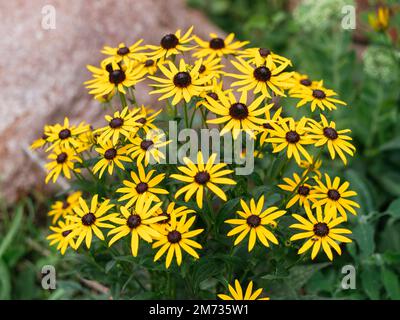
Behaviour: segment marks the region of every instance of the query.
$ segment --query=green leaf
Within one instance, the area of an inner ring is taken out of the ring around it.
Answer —
[[[397,137],[393,139],[382,145],[379,149],[381,152],[384,151],[395,150],[400,149],[400,137]]]
[[[292,287],[293,289],[297,290],[304,286],[313,275],[318,271],[322,269],[331,264],[332,263],[326,262],[324,263],[319,263],[307,265],[303,265],[295,266],[294,267],[290,269],[290,274],[288,278],[286,279],[286,283]]]
[[[361,274],[361,280],[364,290],[370,299],[377,300],[380,298],[380,294],[379,294],[382,284],[377,276],[379,272],[378,268],[374,266],[369,266],[367,265],[363,267]]]
[[[390,214],[392,217],[396,218],[400,218],[400,198],[396,199],[397,200],[392,201],[388,208],[386,212]]]
[[[368,256],[375,252],[374,231],[375,233],[374,226],[370,223],[365,220],[367,219],[360,219],[360,223],[354,228],[353,232],[353,236],[359,247],[361,251],[361,252],[364,256]]]
[[[372,194],[368,186],[365,178],[361,176],[358,172],[350,169],[346,172],[346,176],[349,181],[351,186],[351,190],[355,190],[358,194],[355,200],[360,203],[360,209],[366,214],[374,210],[375,206],[374,206]]]
[[[8,232],[7,234],[0,245],[0,260],[8,247],[12,242],[14,238],[15,234],[16,235],[21,223],[23,214],[22,206],[18,206],[16,210],[16,214],[12,222]]]
[[[382,277],[382,281],[385,288],[389,297],[394,300],[400,300],[400,288],[399,277],[391,270],[387,268],[383,267],[382,268],[382,274],[381,272]]]
[[[6,300],[10,299],[11,293],[11,283],[9,271],[5,263],[1,260],[0,261],[0,300]]]

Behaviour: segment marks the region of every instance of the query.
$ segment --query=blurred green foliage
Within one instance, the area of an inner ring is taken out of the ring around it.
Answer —
[[[318,263],[301,266],[309,273],[295,290],[301,290],[304,298],[319,296],[335,298],[376,299],[400,299],[400,90],[400,40],[389,36],[400,32],[400,15],[397,1],[379,1],[380,5],[386,4],[392,7],[389,32],[376,32],[368,26],[367,13],[362,13],[355,30],[345,30],[340,26],[343,15],[340,10],[343,5],[354,4],[351,0],[310,1],[305,0],[293,11],[288,10],[289,1],[239,0],[188,0],[189,5],[202,10],[219,26],[227,32],[234,32],[240,40],[251,40],[252,46],[265,47],[292,60],[295,70],[308,75],[314,80],[323,79],[325,86],[334,90],[350,106],[331,113],[339,128],[351,128],[357,152],[346,169],[331,167],[332,173],[344,176],[358,193],[357,201],[362,205],[357,217],[351,217],[351,228],[356,242],[346,247],[348,252],[334,260],[333,267],[322,268]],[[291,283],[286,278],[287,288],[278,279],[271,279],[269,275],[265,280],[264,286],[274,298],[290,298]],[[340,271],[345,264],[355,265],[357,275],[356,290],[344,290],[340,287],[343,275]],[[361,44],[354,41],[356,33],[362,33],[364,38]],[[276,272],[286,275],[288,270],[280,270],[278,264]],[[370,1],[372,14],[377,2]]]

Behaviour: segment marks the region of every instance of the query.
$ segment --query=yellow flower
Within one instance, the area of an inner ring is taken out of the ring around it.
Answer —
[[[74,126],[70,126],[69,119],[65,117],[63,125],[59,124],[51,125],[53,126],[48,126],[46,132],[47,138],[46,140],[52,144],[45,150],[47,151],[52,149],[58,146],[65,148],[75,148],[75,149],[79,148],[82,142],[80,141],[79,136],[81,134],[90,131],[90,126],[82,122],[77,126],[79,127]]]
[[[217,78],[213,78],[211,84],[211,85],[208,89],[201,92],[199,96],[199,97],[203,98],[201,100],[196,103],[196,107],[198,107],[202,105],[207,106],[208,102],[207,104],[206,96],[208,96],[213,99],[217,101],[219,101],[219,97],[221,96],[225,96],[225,97],[229,94],[227,93],[233,90],[229,89],[225,90],[223,88],[223,82],[222,80],[218,82]]]
[[[346,221],[347,218],[346,210],[355,215],[357,214],[353,207],[360,208],[359,204],[357,202],[347,199],[348,197],[352,197],[357,195],[357,193],[353,191],[348,190],[349,186],[349,182],[346,181],[340,184],[340,177],[335,177],[332,183],[328,174],[325,174],[326,185],[320,179],[315,179],[318,185],[314,186],[315,193],[309,196],[316,200],[313,207],[321,206],[325,206],[325,213],[330,212],[332,207],[332,215],[336,218],[338,211]]]
[[[308,75],[297,73],[299,72],[293,72],[291,81],[293,82],[293,87],[289,89],[289,94],[293,94],[308,88],[313,89],[318,89],[319,86],[320,88],[320,82],[316,81],[312,81],[308,76]]]
[[[368,19],[369,23],[375,31],[384,31],[388,28],[390,20],[390,11],[388,7],[384,7],[380,6],[378,9],[377,15],[372,13],[368,15]]]
[[[207,120],[207,123],[216,124],[226,123],[226,124],[220,133],[221,136],[231,131],[234,139],[237,139],[242,129],[252,137],[255,138],[255,134],[266,121],[260,117],[265,113],[268,107],[264,106],[260,107],[264,100],[265,99],[261,96],[256,99],[248,105],[247,102],[247,93],[243,92],[238,102],[233,92],[229,92],[227,97],[223,95],[218,97],[219,101],[214,100],[214,98],[206,95],[207,104],[204,104],[210,111],[220,116],[219,118]]]
[[[30,146],[30,149],[34,150],[43,147],[47,142],[48,144],[48,136],[46,132],[50,131],[49,130],[49,126],[46,125],[44,128],[42,136],[38,139],[33,142]]]
[[[323,216],[321,207],[317,207],[316,212],[316,219],[314,216],[311,209],[309,207],[305,207],[308,220],[297,214],[291,215],[300,223],[293,224],[289,227],[292,228],[299,229],[303,231],[294,235],[289,239],[292,241],[309,238],[298,251],[298,254],[302,254],[312,247],[311,259],[314,259],[322,247],[322,248],[330,260],[333,260],[332,247],[341,256],[341,251],[340,247],[335,241],[348,243],[353,241],[342,234],[351,234],[350,230],[342,228],[335,228],[340,224],[346,220],[342,217],[335,219],[331,212]]]
[[[74,214],[73,213],[73,207],[79,204],[78,200],[82,196],[82,192],[78,191],[69,195],[65,201],[57,201],[51,206],[51,210],[48,212],[48,216],[53,217],[52,220],[52,224],[56,223],[60,217],[65,218],[65,216]]]
[[[316,107],[320,108],[321,110],[325,110],[325,106],[329,110],[336,110],[337,108],[335,104],[347,105],[347,103],[332,97],[338,95],[332,90],[324,88],[321,81],[318,85],[318,87],[313,89],[308,87],[298,91],[291,93],[290,96],[296,98],[302,99],[297,103],[296,107],[300,107],[310,102],[311,102],[311,112],[315,111]]]
[[[240,201],[243,211],[236,211],[240,218],[236,219],[229,219],[224,222],[226,223],[236,225],[238,225],[230,231],[227,235],[232,236],[239,234],[234,243],[235,246],[239,244],[249,233],[248,249],[249,253],[253,249],[257,239],[259,239],[264,246],[269,247],[269,243],[268,240],[275,244],[278,244],[278,240],[271,231],[270,231],[264,226],[274,224],[276,219],[285,214],[286,210],[278,210],[278,207],[270,207],[264,210],[263,211],[264,203],[264,196],[261,196],[257,203],[252,198],[250,201],[250,206],[248,206],[244,200]]]
[[[110,140],[106,143],[100,143],[100,147],[94,149],[103,157],[95,164],[93,168],[93,172],[95,175],[98,171],[100,179],[103,175],[105,170],[108,168],[109,175],[113,174],[114,167],[115,165],[124,171],[126,169],[121,161],[128,162],[132,162],[131,158],[127,156],[127,146],[119,147],[115,146]]]
[[[121,66],[114,62],[106,68],[98,68],[88,65],[87,67],[93,74],[94,79],[89,80],[85,82],[86,88],[91,89],[88,94],[93,94],[96,98],[111,94],[115,95],[118,92],[126,94],[125,88],[131,87],[143,80],[146,73],[142,65],[138,65],[132,61],[127,61],[126,65]]]
[[[155,249],[160,248],[153,259],[156,261],[167,252],[166,261],[166,267],[168,269],[175,254],[177,265],[180,266],[182,262],[182,249],[195,258],[198,259],[199,257],[198,253],[192,248],[202,249],[202,246],[197,242],[191,239],[205,230],[203,229],[190,230],[194,222],[196,217],[194,216],[187,220],[187,214],[180,217],[179,221],[177,221],[176,217],[172,214],[170,223],[167,224],[165,230],[161,230],[161,237],[151,246]]]
[[[77,215],[71,216],[66,216],[66,220],[71,220],[71,224],[66,227],[66,230],[71,230],[72,237],[77,237],[75,249],[78,249],[83,241],[85,239],[86,246],[89,250],[92,241],[93,233],[101,240],[104,240],[104,236],[102,232],[99,228],[111,228],[115,227],[107,222],[112,218],[116,216],[116,214],[112,214],[104,215],[115,205],[109,204],[111,200],[106,200],[100,204],[98,202],[98,196],[96,193],[91,200],[90,209],[82,197],[79,198],[79,206],[75,206],[73,209]]]
[[[276,110],[271,117],[271,111],[274,107],[275,105],[276,104],[272,103],[268,105],[267,106],[267,110],[265,111],[265,115],[267,122],[263,123],[259,130],[260,130],[261,135],[260,136],[260,145],[263,145],[268,136],[272,136],[270,135],[273,134],[273,128],[270,123],[272,123],[270,122],[279,123],[282,119],[281,115],[282,111],[281,107]]]
[[[235,283],[235,288],[233,288],[229,283],[228,288],[231,295],[231,296],[224,294],[218,294],[218,297],[223,300],[270,300],[270,297],[258,298],[262,292],[262,288],[256,290],[256,291],[252,292],[253,288],[253,283],[251,280],[243,296],[243,291],[238,280],[236,278]]]
[[[46,169],[47,169],[48,173],[45,180],[46,185],[52,178],[53,183],[55,183],[59,176],[61,172],[67,179],[71,179],[71,175],[70,171],[80,172],[80,168],[75,168],[75,163],[78,162],[82,163],[82,159],[76,155],[74,150],[70,148],[62,148],[56,147],[53,151],[48,157],[48,159],[54,160],[44,165]]]
[[[113,62],[118,63],[122,61],[126,64],[130,62],[130,59],[137,60],[141,59],[144,55],[144,53],[139,53],[147,48],[139,45],[143,42],[142,38],[132,45],[127,47],[124,43],[120,43],[116,48],[108,46],[105,46],[101,52],[106,55],[111,57],[106,59],[107,63],[111,63]]]
[[[153,225],[166,217],[154,217],[154,212],[159,209],[162,203],[157,203],[152,206],[152,198],[147,199],[145,198],[140,198],[136,203],[134,208],[130,208],[126,206],[122,206],[120,209],[121,215],[111,218],[110,220],[118,225],[118,226],[108,232],[108,236],[114,235],[109,243],[109,247],[118,240],[130,234],[131,234],[131,252],[134,257],[137,257],[140,239],[142,239],[149,243],[160,236],[159,232],[153,228]]]
[[[186,51],[190,51],[194,48],[187,45],[192,41],[193,37],[191,34],[193,30],[193,26],[192,25],[182,37],[181,34],[181,30],[177,30],[174,35],[173,33],[164,35],[162,38],[159,46],[151,45],[147,45],[147,48],[153,51],[147,54],[153,59],[164,59],[169,57],[172,55],[177,55]]]
[[[185,216],[191,213],[195,213],[195,211],[191,209],[189,209],[185,206],[179,206],[175,207],[175,202],[170,202],[167,207],[166,210],[162,210],[162,208],[156,211],[155,216],[160,216],[165,217],[165,219],[158,221],[153,227],[161,232],[165,230],[168,225],[171,221],[171,217],[174,216],[172,217],[178,218],[185,215]]]
[[[245,60],[254,65],[260,66],[261,65],[273,66],[273,68],[276,68],[276,64],[280,65],[285,64],[292,66],[292,64],[290,60],[284,57],[277,54],[266,48],[248,48],[238,53],[239,57]]]
[[[104,119],[108,122],[108,126],[100,128],[94,131],[95,134],[101,134],[98,138],[98,142],[102,143],[106,143],[110,141],[115,145],[117,145],[121,134],[127,138],[137,131],[137,128],[141,125],[136,121],[142,118],[139,114],[140,109],[130,111],[127,106],[121,111],[117,111],[112,115],[114,116],[106,115]]]
[[[138,175],[133,171],[130,172],[130,174],[132,181],[126,180],[122,181],[125,187],[120,188],[115,191],[118,193],[124,193],[124,195],[117,200],[120,201],[130,200],[126,203],[126,207],[132,206],[137,200],[142,198],[147,199],[153,197],[154,201],[160,202],[160,200],[157,196],[157,194],[166,194],[170,193],[167,190],[156,187],[165,179],[165,174],[160,174],[153,177],[155,170],[151,170],[146,174],[145,170],[140,163],[138,166]]]
[[[254,94],[261,93],[264,98],[266,97],[271,98],[269,91],[270,90],[276,95],[281,96],[285,96],[284,90],[293,85],[290,80],[292,76],[292,72],[283,72],[288,65],[288,63],[284,63],[277,67],[275,64],[253,66],[249,63],[240,58],[237,58],[238,61],[230,61],[241,74],[226,73],[226,75],[240,80],[232,82],[232,87],[239,86],[238,92],[247,91],[245,92],[252,91]]]
[[[211,38],[209,41],[205,41],[196,36],[195,35],[194,39],[200,47],[193,55],[195,57],[200,58],[208,56],[212,58],[216,57],[222,57],[223,55],[236,54],[240,48],[241,48],[250,42],[248,41],[241,42],[239,41],[233,42],[235,36],[233,33],[229,34],[225,39],[220,38],[217,34],[211,32],[210,37]]]
[[[50,241],[50,246],[57,245],[56,249],[59,250],[62,255],[64,255],[68,247],[75,249],[75,243],[74,238],[72,233],[71,235],[71,230],[68,229],[69,224],[70,226],[70,221],[67,220],[66,222],[62,221],[58,221],[58,226],[50,226],[50,231],[54,232],[45,238]]]
[[[139,112],[139,117],[135,120],[138,125],[138,130],[142,129],[146,134],[152,130],[153,130],[157,131],[158,129],[153,123],[156,119],[156,117],[163,111],[161,110],[155,112],[151,110],[149,110],[143,105],[139,108],[140,114]]]
[[[152,75],[153,75],[157,72],[158,68],[158,63],[156,59],[151,59],[150,57],[146,56],[144,57],[143,57],[139,60],[139,64],[143,65],[143,67],[147,74]]]
[[[280,184],[277,186],[281,189],[292,193],[292,197],[287,204],[285,208],[291,208],[297,201],[302,206],[310,206],[309,200],[314,201],[309,197],[313,192],[313,187],[305,182],[310,178],[306,177],[302,179],[299,177],[297,173],[293,173],[293,180],[289,178],[282,178],[287,184]]]
[[[215,184],[235,185],[237,183],[233,180],[225,177],[223,177],[233,172],[233,170],[220,170],[228,164],[222,163],[214,164],[217,154],[212,154],[205,165],[205,161],[200,150],[197,155],[197,165],[192,162],[188,157],[183,158],[183,160],[186,165],[177,167],[184,175],[180,174],[172,174],[170,177],[188,184],[176,191],[175,198],[176,198],[185,193],[185,202],[189,201],[192,196],[196,193],[196,201],[199,208],[202,208],[203,204],[203,197],[205,188],[209,189],[225,202],[227,198],[223,190]]]
[[[173,96],[172,105],[177,105],[183,98],[187,104],[195,96],[199,96],[202,91],[208,89],[205,84],[210,81],[214,74],[209,74],[208,76],[200,77],[200,68],[203,62],[199,59],[193,67],[186,65],[184,59],[180,59],[179,66],[179,70],[171,61],[167,61],[166,64],[169,68],[163,65],[159,65],[160,70],[166,78],[164,78],[149,76],[149,78],[160,83],[157,84],[151,84],[149,85],[160,89],[151,91],[150,94],[156,94],[160,93],[164,94],[157,100],[163,100]]]
[[[328,148],[331,158],[334,159],[336,154],[337,153],[342,160],[345,165],[347,164],[347,160],[344,152],[352,156],[354,155],[355,148],[350,142],[352,138],[344,134],[352,131],[348,129],[336,131],[336,123],[332,121],[328,122],[325,116],[320,114],[321,121],[320,123],[316,121],[311,119],[309,123],[309,137],[315,141],[315,146],[318,147],[322,146],[326,144]]]
[[[314,160],[314,158],[312,155],[311,158],[312,161],[305,160],[301,160],[299,167],[304,168],[303,175],[302,173],[303,176],[308,174],[312,172],[316,174],[319,179],[320,179],[322,175],[319,169],[320,168],[322,164],[322,160]]]
[[[283,120],[279,123],[269,122],[273,128],[271,132],[271,137],[264,140],[271,143],[276,144],[273,149],[273,153],[279,152],[286,148],[287,148],[287,156],[289,159],[293,156],[298,164],[301,162],[300,153],[309,161],[311,161],[311,157],[303,145],[312,144],[313,140],[308,137],[306,129],[307,118],[303,117],[300,121],[296,123],[293,118],[290,118]]]
[[[218,79],[223,71],[219,70],[225,66],[221,64],[221,58],[216,58],[208,57],[208,58],[204,60],[200,60],[201,64],[199,70],[199,78],[206,77],[214,79]],[[194,64],[196,65],[197,60]]]
[[[164,147],[172,141],[165,141],[165,134],[159,134],[155,131],[151,131],[143,138],[138,136],[130,140],[131,144],[127,145],[129,153],[133,159],[136,159],[137,165],[142,164],[146,167],[151,162],[155,162],[160,163],[161,159],[165,159],[165,154],[159,149]]]

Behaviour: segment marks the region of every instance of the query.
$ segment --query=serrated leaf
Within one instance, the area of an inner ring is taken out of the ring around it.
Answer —
[[[395,300],[399,300],[400,298],[400,287],[399,276],[395,274],[392,270],[388,269],[389,268],[382,267],[382,281],[388,295],[391,299]]]
[[[378,274],[379,270],[377,267],[373,266],[364,266],[361,273],[361,282],[364,289],[370,299],[377,300],[380,298],[380,294],[379,294],[382,284],[379,279],[376,275]]]

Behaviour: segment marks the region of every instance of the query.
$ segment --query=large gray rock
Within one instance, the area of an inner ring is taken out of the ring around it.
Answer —
[[[207,36],[209,32],[218,32],[200,13],[186,8],[184,0],[94,0],[78,1],[44,0],[14,0],[0,2],[0,19],[2,26],[0,30],[0,97],[0,152],[1,156],[0,169],[1,196],[9,203],[13,201],[33,188],[42,188],[45,174],[38,164],[24,151],[33,140],[41,134],[43,124],[61,122],[65,116],[69,116],[72,122],[83,120],[93,123],[102,118],[102,110],[81,84],[91,76],[84,65],[98,63],[102,57],[99,51],[105,44],[116,46],[120,42],[132,43],[143,37],[147,43],[157,44],[162,36],[179,28],[186,29],[191,25],[195,25],[195,32],[201,36]],[[42,12],[45,5],[53,5],[56,11],[56,28],[47,30],[42,27],[43,16],[45,25],[50,22]],[[144,103],[151,102],[144,85],[139,91],[140,101]]]

